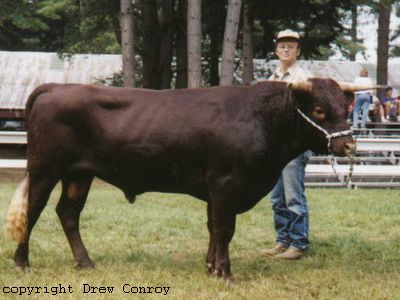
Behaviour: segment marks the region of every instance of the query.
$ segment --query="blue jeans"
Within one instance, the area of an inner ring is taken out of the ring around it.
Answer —
[[[369,94],[365,93],[366,94],[356,94],[355,104],[353,114],[353,127],[357,128],[358,120],[358,116],[360,112],[362,113],[362,117],[361,128],[365,128],[366,126],[367,118],[369,110],[369,105],[371,102],[371,97]]]
[[[309,241],[308,237],[309,231],[309,224],[307,200],[305,194],[304,177],[305,179],[305,167],[312,153],[311,151],[307,151],[302,154],[288,163],[284,169],[277,183],[271,192],[270,196],[274,215],[274,223],[277,236],[276,242],[283,245],[296,248],[302,251],[308,250]]]

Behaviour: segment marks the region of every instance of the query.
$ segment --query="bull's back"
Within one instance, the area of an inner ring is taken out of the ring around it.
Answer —
[[[121,140],[128,142],[137,142],[139,138],[143,142],[158,139],[178,140],[185,137],[189,134],[198,135],[217,134],[219,130],[227,126],[231,126],[239,113],[243,113],[245,109],[244,105],[234,100],[240,98],[232,88],[219,88],[209,89],[156,91],[139,89],[110,88],[80,85],[53,85],[38,97],[33,108],[33,123],[40,124],[53,127],[57,124],[72,128],[78,133],[91,132],[95,137],[100,133],[102,138],[116,141]]]

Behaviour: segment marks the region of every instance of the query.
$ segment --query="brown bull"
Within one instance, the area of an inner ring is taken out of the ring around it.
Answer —
[[[38,87],[29,98],[27,105],[28,162],[26,175],[17,190],[9,209],[6,224],[8,235],[19,243],[15,255],[15,262],[18,267],[25,268],[29,266],[28,247],[30,234],[56,183],[62,180],[62,194],[56,210],[79,267],[86,268],[94,266],[81,239],[79,228],[79,219],[93,178],[97,177],[121,189],[132,203],[136,195],[149,191],[185,193],[207,202],[208,224],[210,239],[206,263],[209,272],[219,277],[230,278],[229,244],[234,233],[236,215],[250,209],[271,190],[284,166],[291,160],[307,149],[320,153],[332,152],[342,156],[354,152],[354,144],[346,121],[347,105],[345,95],[334,80],[314,78],[305,83],[262,82],[250,87],[221,87],[198,89],[156,91],[139,89],[100,87],[84,85],[48,84]],[[331,138],[328,149],[327,133],[346,132]]]

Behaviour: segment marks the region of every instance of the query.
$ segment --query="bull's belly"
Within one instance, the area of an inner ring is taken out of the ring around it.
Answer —
[[[94,163],[85,162],[77,163],[71,167],[74,172],[80,172],[89,173],[113,185],[122,190],[128,200],[133,200],[135,196],[147,192],[155,192],[187,194],[204,201],[210,201],[210,191],[205,179],[205,175],[207,171],[192,164],[178,165],[164,164],[160,163],[156,164],[151,162],[138,164],[136,160],[134,164],[127,162],[123,164],[110,163],[97,161]],[[252,208],[273,188],[278,176],[278,172],[274,172],[277,176],[271,176],[271,174],[260,172],[246,172],[243,172],[243,178],[238,180],[234,180],[234,182],[240,182],[240,186],[232,187],[236,191],[233,196],[234,199],[227,199],[230,203],[235,205],[237,209],[237,213],[242,213]],[[222,197],[232,197],[232,193],[227,190],[221,190]],[[235,176],[239,176],[237,171]]]
[[[207,187],[203,178],[198,170],[192,170],[178,173],[165,171],[160,169],[154,169],[152,173],[148,168],[146,171],[138,171],[133,169],[123,170],[108,169],[108,170],[99,171],[94,173],[95,176],[117,187],[123,191],[127,198],[134,198],[136,195],[148,192],[178,193],[191,195],[201,200],[208,201],[208,192]]]

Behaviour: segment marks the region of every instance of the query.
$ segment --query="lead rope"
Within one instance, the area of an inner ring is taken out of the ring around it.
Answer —
[[[354,155],[349,155],[349,162],[350,166],[348,176],[346,181],[346,185],[347,187],[352,189],[355,188],[355,187],[351,180],[354,168]]]
[[[317,124],[306,115],[298,108],[296,107],[297,112],[309,123],[314,127],[324,133],[328,141],[327,146],[330,156],[330,160],[331,166],[335,174],[339,181],[342,181],[336,169],[336,167],[338,164],[336,158],[331,150],[331,144],[332,138],[340,137],[343,136],[352,135],[352,131],[350,130],[346,130],[333,133],[329,133],[323,128]],[[351,179],[353,173],[354,167],[354,155],[349,155],[349,162],[350,166],[348,175],[346,176],[346,180],[345,185],[349,188],[353,188],[353,185]]]

